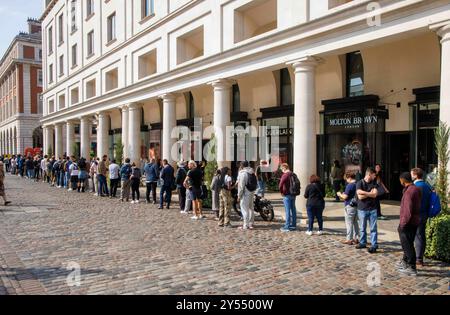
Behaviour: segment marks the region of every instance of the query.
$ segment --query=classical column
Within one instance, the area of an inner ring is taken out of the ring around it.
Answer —
[[[55,124],[55,158],[62,158],[64,153],[63,144],[63,125],[59,123],[57,124]]]
[[[80,157],[82,157],[89,160],[90,159],[91,143],[91,136],[92,122],[90,118],[88,117],[82,117],[80,120],[80,138],[81,142],[80,149]]]
[[[71,157],[72,156],[76,153],[74,151],[75,137],[75,123],[72,121],[66,121],[66,150],[67,156]]]
[[[141,151],[141,132],[142,110],[142,106],[139,104],[130,104],[128,108],[129,122],[129,141],[128,145],[129,151],[129,157],[132,163],[136,163],[136,165],[140,165]]]
[[[45,155],[49,155],[51,156],[55,154],[54,150],[53,139],[53,128],[50,126],[44,126],[44,139],[45,143],[44,152]]]
[[[301,182],[303,192],[309,182],[310,176],[317,173],[316,134],[316,120],[315,97],[316,92],[315,87],[315,71],[320,59],[313,57],[305,57],[290,63],[295,71],[295,102],[294,141],[293,146],[294,150],[293,163],[293,170],[298,176]],[[297,199],[297,211],[301,212],[306,210],[306,203],[305,199],[301,197]]]
[[[109,151],[109,114],[105,112],[99,112],[98,115],[97,138],[97,156],[101,158],[105,155],[108,155]]]
[[[162,158],[167,160],[171,163],[176,162],[172,158],[171,150],[177,139],[173,139],[171,134],[173,130],[177,125],[176,118],[176,96],[173,94],[165,94],[161,96],[163,103],[163,129]]]
[[[129,116],[128,105],[125,105],[121,107],[122,113],[122,137],[123,153],[123,157],[124,159],[129,158],[128,140],[129,136]]]
[[[226,132],[226,128],[231,125],[230,120],[232,101],[232,85],[235,83],[231,80],[223,79],[225,80],[218,80],[210,83],[214,89],[214,128],[217,147],[216,152],[218,167],[221,168],[226,166],[230,167],[232,162],[227,160],[227,146],[228,138]]]

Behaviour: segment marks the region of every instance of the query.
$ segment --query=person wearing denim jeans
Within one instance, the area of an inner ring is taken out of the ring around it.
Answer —
[[[324,198],[325,194],[325,189],[323,184],[321,184],[321,179],[316,175],[312,175],[310,178],[310,184],[306,187],[304,196],[307,200],[306,206],[307,210],[308,218],[308,229],[306,234],[310,236],[312,235],[313,231],[314,220],[317,219],[319,227],[317,235],[323,235],[323,213],[325,206],[325,202]]]
[[[290,193],[290,181],[292,173],[290,169],[288,164],[283,164],[281,167],[283,174],[280,180],[279,188],[280,192],[283,197],[283,201],[285,209],[286,217],[286,221],[284,225],[280,231],[285,232],[295,231],[297,227],[297,213],[295,203],[297,197]]]
[[[378,248],[378,244],[377,240],[378,236],[377,227],[377,205],[376,205],[378,194],[378,185],[376,181],[376,171],[372,168],[368,168],[364,178],[356,184],[356,191],[358,198],[358,215],[360,223],[360,242],[356,248],[359,249],[363,249],[367,247],[367,222],[369,219],[371,238],[371,246],[368,251],[371,253],[375,253]]]
[[[360,247],[367,248],[367,221],[369,221],[370,234],[371,244],[371,248],[378,249],[378,244],[377,219],[378,217],[376,208],[372,210],[358,210],[358,215],[360,226]]]

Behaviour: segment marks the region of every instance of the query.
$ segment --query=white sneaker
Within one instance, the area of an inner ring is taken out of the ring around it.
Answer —
[[[180,215],[181,214],[185,215],[189,213],[185,211],[180,211]]]
[[[131,204],[134,204],[136,202],[133,200],[132,199]]]
[[[308,231],[307,230],[306,235],[311,236],[313,235],[313,232],[312,231]]]
[[[69,188],[68,191],[73,191],[73,189],[71,188]]]
[[[317,235],[323,235],[323,231],[319,231],[318,230]]]
[[[136,199],[135,204],[139,204],[139,200],[137,200]]]
[[[196,216],[191,217],[192,220],[196,220],[200,219]]]

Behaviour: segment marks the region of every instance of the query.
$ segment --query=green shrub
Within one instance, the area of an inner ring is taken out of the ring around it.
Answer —
[[[426,235],[427,243],[425,255],[429,258],[441,260],[441,261],[450,262],[450,215],[441,215],[437,217],[430,220],[427,225]]]

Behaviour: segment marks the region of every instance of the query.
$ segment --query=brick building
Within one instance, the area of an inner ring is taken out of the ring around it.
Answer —
[[[23,154],[26,147],[42,147],[42,129],[39,121],[42,114],[42,107],[41,96],[43,83],[42,68],[41,29],[41,23],[34,19],[28,19],[28,32],[21,32],[15,37],[0,61],[0,154]]]

